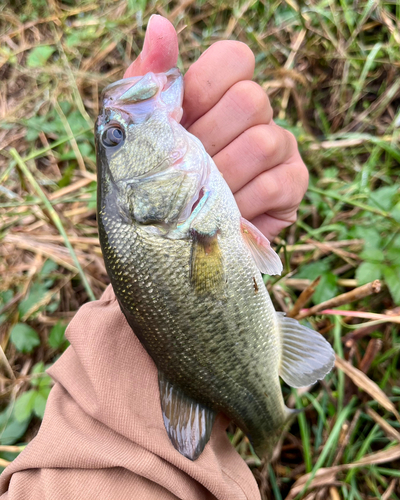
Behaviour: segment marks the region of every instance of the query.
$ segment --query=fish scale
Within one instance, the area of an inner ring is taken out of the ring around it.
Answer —
[[[222,412],[234,421],[250,438],[260,457],[270,452],[291,412],[284,405],[279,378],[279,374],[294,387],[301,383],[313,383],[324,376],[332,367],[334,358],[329,344],[317,333],[276,313],[260,273],[279,274],[282,268],[280,260],[262,234],[241,216],[231,191],[199,141],[178,124],[183,94],[183,81],[177,69],[167,73],[121,80],[104,91],[101,113],[96,124],[96,144],[98,167],[98,219],[100,240],[107,271],[121,308],[134,332],[154,361],[159,371],[162,412],[167,431],[174,446],[189,459],[196,459],[208,440],[215,412]],[[282,364],[282,357],[291,361]]]
[[[226,297],[218,303],[212,298],[206,300],[198,297],[191,287],[189,277],[190,242],[160,239],[149,235],[138,226],[125,224],[106,204],[99,212],[99,231],[106,235],[107,243],[103,249],[105,262],[112,270],[114,291],[124,309],[137,314],[132,328],[156,363],[172,383],[183,385],[190,396],[206,405],[223,412],[236,421],[240,420],[252,435],[267,422],[273,430],[285,420],[283,401],[278,377],[267,371],[267,352],[272,357],[278,355],[277,348],[271,349],[274,337],[266,332],[265,325],[271,324],[274,310],[259,273],[249,258],[241,241],[242,253],[237,255],[237,242],[229,237],[221,246],[226,246],[226,254],[237,257],[227,259],[226,265],[228,278]],[[273,395],[272,400],[277,400],[276,408],[271,409],[265,393]],[[247,399],[242,396],[247,389],[249,399],[257,405],[249,410]],[[260,291],[255,294],[253,276],[257,282]],[[196,379],[201,380],[205,383],[198,386]],[[125,258],[125,262],[115,256],[120,255]],[[229,405],[224,401],[229,397]],[[247,259],[248,265],[242,266]],[[124,280],[124,273],[129,274]]]

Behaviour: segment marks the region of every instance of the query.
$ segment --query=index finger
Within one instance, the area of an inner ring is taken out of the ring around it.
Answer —
[[[221,98],[229,88],[239,81],[252,79],[255,65],[255,58],[250,48],[242,42],[232,41],[219,41],[210,46],[189,69],[184,77],[185,87],[183,106],[183,116],[181,123],[186,129],[212,108]]]

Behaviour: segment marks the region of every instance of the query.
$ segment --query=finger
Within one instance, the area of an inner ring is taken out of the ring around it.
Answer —
[[[201,140],[208,153],[212,156],[217,153],[239,136],[248,128],[260,124],[269,122],[272,117],[272,109],[266,94],[259,85],[251,81],[243,81],[235,84],[226,92],[218,103],[209,111],[195,122],[188,130]]]
[[[268,214],[263,214],[258,216],[250,221],[271,241],[285,228],[289,226],[295,222],[297,217],[297,210],[294,210],[289,214],[287,219],[280,219]]]
[[[251,220],[260,215],[267,213],[278,218],[285,218],[295,211],[298,207],[303,197],[308,185],[308,172],[306,167],[302,161],[298,152],[294,157],[290,158],[289,161],[267,171],[258,176],[243,187],[235,194],[235,198],[242,214],[246,219]]]
[[[273,124],[261,124],[248,129],[212,158],[226,180],[233,193],[235,193],[244,186],[263,172],[283,163],[296,153],[297,149],[297,144],[292,134],[281,128]]]
[[[250,80],[253,75],[255,64],[255,59],[251,50],[243,43],[235,41],[219,41],[210,46],[195,63],[194,62],[185,75],[185,94],[183,104],[184,113],[181,124],[187,128],[208,111],[218,102],[228,89],[238,82],[244,80]]]
[[[174,26],[165,18],[158,15],[152,15],[149,20],[147,27],[142,51],[136,60],[129,66],[124,75],[124,78],[143,75],[150,71],[156,73],[165,72],[176,66],[179,52],[177,35]]]

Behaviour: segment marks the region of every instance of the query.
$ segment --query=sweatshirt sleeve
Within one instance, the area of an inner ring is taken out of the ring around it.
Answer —
[[[194,500],[258,500],[260,496],[257,485],[250,470],[231,445],[225,433],[228,422],[221,414],[216,418],[210,440],[201,456],[193,462],[179,454],[171,444],[164,427],[160,405],[157,369],[127,323],[120,309],[110,286],[99,301],[88,303],[79,310],[67,329],[67,337],[72,344],[49,371],[54,383],[38,435],[5,470],[0,478],[0,500],[123,500],[127,499]]]

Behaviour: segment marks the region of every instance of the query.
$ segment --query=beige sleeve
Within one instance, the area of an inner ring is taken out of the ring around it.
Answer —
[[[67,337],[72,344],[49,371],[55,382],[48,401],[42,425],[37,436],[5,470],[0,478],[0,500],[122,500],[126,499],[195,500],[259,500],[260,496],[255,480],[249,469],[230,444],[225,432],[227,421],[220,415],[215,422],[210,440],[200,458],[193,462],[179,454],[171,444],[164,427],[160,406],[157,371],[155,365],[131,330],[119,308],[110,286],[100,301],[89,303],[82,307],[67,329]]]

